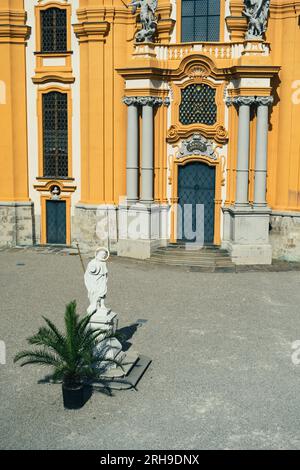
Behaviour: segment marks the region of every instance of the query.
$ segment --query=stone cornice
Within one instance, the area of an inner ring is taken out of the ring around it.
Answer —
[[[88,22],[80,23],[73,25],[74,31],[76,36],[79,40],[79,42],[91,42],[89,41],[98,42],[104,42],[107,34],[110,28],[110,23],[106,21],[101,22]]]
[[[281,68],[280,66],[266,65],[254,65],[256,66],[248,65],[238,65],[230,68],[226,70],[226,74],[233,78],[240,78],[244,77],[249,78],[272,78],[278,74]]]
[[[300,0],[292,1],[294,0],[272,0],[270,4],[270,17],[272,18],[281,19],[291,17],[293,17],[300,14]]]
[[[87,22],[100,22],[105,21],[112,22],[116,19],[130,20],[130,22],[134,22],[130,9],[126,9],[125,7],[119,6],[121,7],[113,6],[102,7],[92,8],[81,8],[77,10],[77,15],[78,21],[82,23]]]
[[[24,43],[29,37],[31,32],[31,28],[26,25],[27,16],[25,11],[21,10],[0,10],[0,43],[6,42],[17,43]]]

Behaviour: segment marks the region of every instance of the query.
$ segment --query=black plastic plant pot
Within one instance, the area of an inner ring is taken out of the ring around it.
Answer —
[[[64,408],[69,409],[79,409],[83,407],[85,403],[84,391],[84,387],[83,385],[79,385],[75,387],[69,387],[63,384],[62,385],[63,400]]]

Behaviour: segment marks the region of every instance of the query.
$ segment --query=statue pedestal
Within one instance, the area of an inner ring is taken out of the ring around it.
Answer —
[[[90,321],[90,325],[92,329],[100,329],[104,331],[109,334],[113,334],[116,332],[118,325],[118,315],[110,310],[105,308],[99,308],[92,316]]]
[[[122,349],[122,345],[116,337],[107,337],[107,335],[115,335],[118,325],[118,315],[110,310],[103,308],[98,310],[91,318],[90,325],[93,330],[102,330],[104,334],[99,336],[99,342],[97,346],[97,352],[101,358],[105,358],[101,362],[100,378],[91,382],[94,388],[103,388],[103,381],[110,389],[126,389],[134,387],[140,379],[152,361],[146,357],[140,356],[134,352],[125,353]],[[109,360],[115,360],[120,364],[114,364]]]
[[[136,43],[134,47],[133,58],[136,59],[156,59],[157,55],[155,49],[155,44],[146,42],[142,43]]]
[[[264,41],[263,39],[258,39],[253,38],[249,39],[244,40],[244,49],[242,52],[242,56],[259,56],[257,55],[267,56],[269,53],[269,44]]]
[[[99,357],[110,360],[114,360],[121,362],[123,357],[122,346],[118,339],[114,337],[107,337],[115,334],[117,330],[118,324],[118,317],[116,313],[108,309],[104,308],[99,308],[91,318],[90,327],[94,330],[100,330],[104,333],[98,336],[99,342],[97,348],[97,352],[99,355]],[[108,370],[115,369],[119,366],[108,361],[106,362],[104,361],[103,373],[107,372]]]

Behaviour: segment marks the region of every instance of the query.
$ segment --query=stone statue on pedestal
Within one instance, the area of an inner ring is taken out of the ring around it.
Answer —
[[[263,39],[263,35],[267,29],[267,24],[270,6],[270,0],[244,0],[245,9],[243,13],[248,19],[248,31],[246,35],[246,39]]]
[[[100,248],[96,249],[95,258],[90,261],[87,267],[84,278],[86,287],[88,291],[88,295],[90,304],[86,312],[90,315],[100,311],[103,313],[110,311],[105,307],[104,300],[106,296],[107,292],[107,282],[108,272],[106,262],[109,258],[110,254],[107,248]]]
[[[139,7],[140,9],[140,18],[142,25],[142,29],[136,33],[135,38],[137,42],[152,42],[152,41],[157,29],[157,22],[158,20],[155,13],[158,5],[158,0],[132,0],[129,6],[132,7],[132,12],[134,15]]]
[[[107,292],[108,269],[106,263],[110,256],[109,249],[101,247],[96,250],[94,259],[90,261],[85,272],[84,279],[88,294],[90,304],[86,312],[91,316],[89,323],[90,329],[98,332],[97,341],[94,352],[100,357],[98,371],[101,379],[93,381],[93,386],[103,389],[103,379],[110,388],[120,389],[125,388],[130,388],[136,384],[147,368],[151,361],[147,358],[142,359],[134,352],[123,352],[122,345],[116,336],[118,325],[118,315],[110,309],[106,308],[104,302]],[[138,362],[140,367],[133,373],[131,378],[131,373]]]

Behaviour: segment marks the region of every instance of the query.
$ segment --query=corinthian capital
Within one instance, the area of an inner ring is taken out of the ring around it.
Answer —
[[[143,96],[141,97],[137,97],[136,99],[138,104],[142,106],[150,106],[154,107],[156,106],[160,106],[164,103],[163,102],[162,98],[149,96],[147,97],[143,97]]]
[[[138,105],[137,104],[137,99],[136,97],[132,97],[128,96],[130,97],[125,96],[123,99],[123,103],[127,105],[128,106]]]
[[[256,98],[253,96],[235,96],[237,97],[233,97],[232,102],[234,105],[238,106],[247,105],[245,106],[250,106],[256,102]]]
[[[273,104],[274,100],[273,96],[257,96],[256,99],[256,104],[259,106],[271,106]]]

